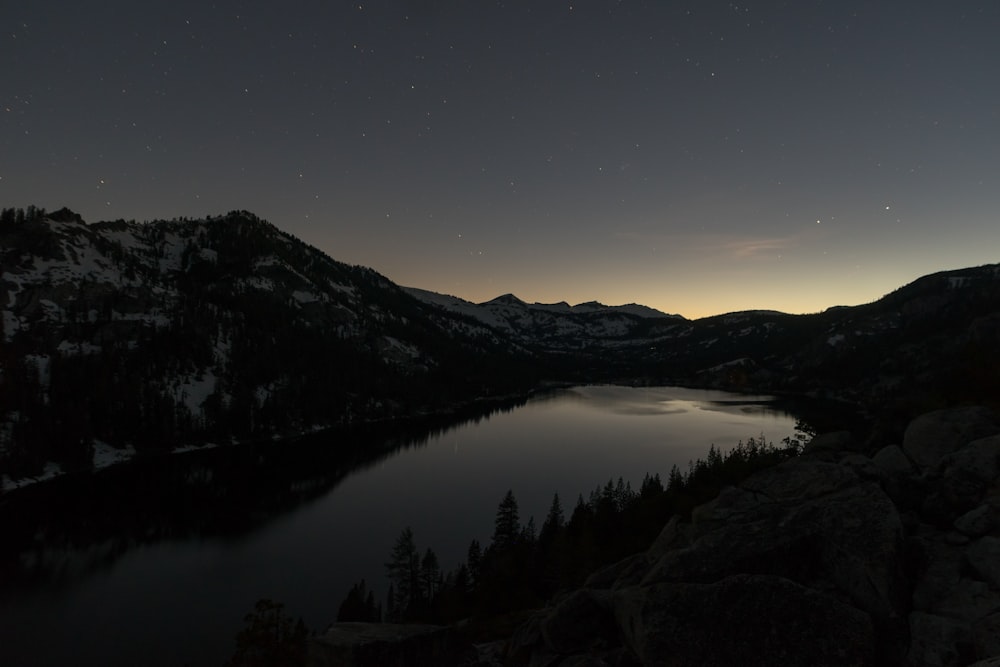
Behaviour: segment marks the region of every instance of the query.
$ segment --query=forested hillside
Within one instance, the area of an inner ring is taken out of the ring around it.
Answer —
[[[509,294],[482,304],[396,285],[371,269],[340,263],[244,210],[198,220],[84,222],[76,213],[29,208],[0,211],[0,336],[0,475],[10,480],[96,466],[149,450],[274,438],[333,426],[446,412],[469,401],[526,392],[544,382],[670,384],[833,398],[873,408],[898,426],[922,411],[962,402],[991,402],[1000,392],[1000,265],[955,270],[926,276],[872,303],[806,315],[750,310],[691,321],[640,306],[528,304]]]
[[[533,382],[526,352],[508,346],[489,329],[465,318],[434,312],[370,269],[342,264],[244,211],[200,220],[176,220],[140,224],[118,220],[88,225],[66,209],[51,214],[32,208],[27,211],[4,209],[0,228],[3,304],[3,351],[0,360],[0,472],[13,477],[39,474],[47,461],[68,468],[88,467],[105,450],[167,450],[186,445],[272,437],[336,425],[444,410],[454,403],[521,389]]]

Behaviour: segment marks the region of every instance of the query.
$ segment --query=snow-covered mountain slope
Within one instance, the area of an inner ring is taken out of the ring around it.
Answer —
[[[597,302],[589,302],[573,306],[563,302],[554,304],[526,303],[510,293],[486,302],[477,304],[452,296],[439,294],[416,288],[402,288],[421,301],[464,316],[473,318],[528,346],[573,349],[594,346],[618,346],[624,341],[646,340],[685,321],[681,316],[667,314],[641,305],[606,306]]]
[[[51,460],[69,467],[94,464],[106,448],[158,449],[296,433],[332,425],[413,414],[526,383],[527,356],[481,323],[424,305],[372,270],[339,263],[245,211],[199,220],[160,221],[142,224],[121,221],[86,224],[69,210],[46,215],[40,212],[0,223],[0,342],[0,473],[39,472]]]
[[[40,476],[61,469],[97,467],[137,452],[268,438],[361,421],[398,418],[440,411],[477,397],[503,395],[537,386],[541,381],[677,383],[753,391],[808,393],[868,402],[896,400],[903,391],[922,408],[1000,392],[1000,265],[928,275],[873,303],[803,316],[751,310],[692,321],[638,306],[528,304],[509,294],[480,304],[412,288],[401,288],[370,269],[342,264],[244,211],[198,220],[84,223],[75,213],[2,210],[0,224],[0,477]]]

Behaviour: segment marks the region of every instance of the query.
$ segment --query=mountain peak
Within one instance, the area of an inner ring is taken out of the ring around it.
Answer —
[[[511,293],[508,293],[497,297],[480,305],[498,304],[499,305],[508,305],[527,306],[528,304]]]
[[[55,222],[66,222],[64,223],[74,222],[82,224],[85,224],[81,215],[66,207],[63,207],[53,212],[49,213],[46,217]]]

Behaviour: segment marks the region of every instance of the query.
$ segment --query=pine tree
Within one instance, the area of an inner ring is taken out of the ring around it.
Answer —
[[[667,489],[670,491],[678,491],[682,490],[685,484],[684,477],[677,465],[675,463],[669,471]]]
[[[254,612],[243,617],[246,625],[237,635],[235,652],[227,664],[233,667],[263,667],[269,665],[287,665],[304,664],[308,631],[300,617],[295,623],[284,612],[284,605],[263,598],[256,603]]]
[[[656,496],[663,492],[664,488],[662,482],[658,473],[652,476],[647,473],[644,478],[639,493],[640,498],[645,499]]]
[[[537,534],[534,517],[530,517],[527,523],[521,532],[520,540],[523,544],[532,545],[537,541]]]
[[[420,578],[423,595],[427,601],[433,600],[434,596],[439,590],[439,582],[441,575],[441,571],[438,559],[434,551],[428,548],[421,562]]]
[[[563,511],[558,493],[555,493],[546,518],[543,523],[539,539],[544,543],[550,541],[564,524],[565,520]]]
[[[420,561],[411,527],[405,527],[397,539],[389,560],[385,565],[391,585],[394,589],[393,610],[398,619],[404,618],[409,608],[421,597],[420,580]]]
[[[467,554],[467,564],[469,585],[470,591],[477,588],[481,579],[482,557],[482,550],[479,541],[473,538],[469,546]]]
[[[495,520],[495,529],[492,540],[492,547],[498,551],[506,550],[517,543],[521,530],[519,516],[518,504],[511,490],[508,490],[498,507]]]

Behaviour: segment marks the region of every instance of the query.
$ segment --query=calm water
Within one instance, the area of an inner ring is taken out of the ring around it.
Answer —
[[[491,537],[495,508],[509,488],[516,494],[523,522],[533,515],[539,526],[556,491],[568,514],[581,494],[620,476],[637,488],[647,471],[665,478],[673,463],[685,470],[689,460],[705,455],[711,443],[725,449],[759,434],[776,443],[794,432],[795,417],[777,408],[769,398],[687,389],[595,386],[557,392],[530,400],[523,406],[435,434],[422,443],[397,449],[382,442],[352,444],[362,449],[385,449],[386,454],[357,468],[315,453],[347,445],[333,441],[298,445],[297,462],[257,452],[250,473],[226,460],[177,457],[185,467],[128,484],[122,474],[100,476],[82,491],[74,487],[53,500],[40,491],[33,503],[51,505],[42,530],[22,520],[18,532],[31,544],[6,552],[0,568],[0,664],[219,665],[232,653],[234,636],[256,600],[264,596],[281,602],[312,629],[321,629],[332,620],[348,588],[363,577],[375,590],[384,591],[383,564],[400,529],[412,526],[420,550],[433,547],[446,570],[456,567],[474,537],[485,546]],[[112,501],[80,501],[103,494],[120,494]],[[148,505],[138,499],[154,495],[162,499]]]

